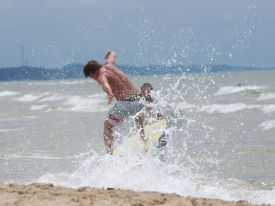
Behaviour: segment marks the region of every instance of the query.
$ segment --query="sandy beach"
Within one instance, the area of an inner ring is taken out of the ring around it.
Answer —
[[[109,188],[103,189],[99,189],[87,187],[83,187],[75,189],[68,188],[52,185],[54,184],[40,184],[36,183],[34,184],[25,185],[13,184],[0,184],[0,205],[13,206],[29,206],[33,205],[42,206],[49,206],[54,205],[65,206],[88,206],[92,205],[96,206],[119,205],[147,206],[151,205],[188,206],[251,206],[254,205],[242,200],[236,202],[202,198],[184,197],[174,194],[167,194],[155,192],[136,192],[129,190],[124,190]],[[262,205],[268,205],[267,203]]]

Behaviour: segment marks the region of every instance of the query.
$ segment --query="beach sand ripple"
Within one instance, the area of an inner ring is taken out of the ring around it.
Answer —
[[[155,192],[136,192],[129,190],[124,190],[109,188],[103,189],[99,189],[88,187],[83,187],[76,189],[67,188],[53,185],[54,184],[41,184],[35,183],[27,185],[11,184],[0,184],[0,205],[13,206],[17,205],[24,206],[32,206],[30,205],[45,206],[55,205],[64,206],[84,206],[88,205],[99,206],[115,205],[128,206],[146,206],[159,205],[166,206],[164,205],[175,206],[219,206],[250,206],[254,205],[244,201],[238,201],[236,202],[202,198],[184,197],[174,194],[167,194]]]

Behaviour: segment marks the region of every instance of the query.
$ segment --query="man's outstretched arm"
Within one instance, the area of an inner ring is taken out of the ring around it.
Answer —
[[[101,86],[103,91],[107,94],[108,98],[108,102],[109,104],[111,103],[114,96],[114,95],[110,86],[106,77],[104,76],[103,76],[99,78],[98,81],[98,82]]]

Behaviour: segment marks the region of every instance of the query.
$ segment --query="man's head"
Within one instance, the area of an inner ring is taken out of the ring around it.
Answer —
[[[151,92],[149,91],[153,90],[153,88],[151,84],[149,83],[144,83],[141,87],[141,91],[142,93],[147,92]]]
[[[85,77],[88,77],[89,76],[95,79],[97,79],[99,70],[102,66],[102,65],[95,60],[90,60],[92,61],[89,61],[84,65],[83,70]]]
[[[144,83],[141,87],[141,94],[146,100],[147,101],[152,102],[150,101],[154,101],[153,100],[150,94],[153,89],[152,85],[149,83]]]
[[[107,63],[115,64],[116,62],[116,55],[115,51],[110,50],[106,52],[104,58],[105,58]]]

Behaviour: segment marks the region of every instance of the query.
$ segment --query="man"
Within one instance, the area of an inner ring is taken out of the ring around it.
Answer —
[[[153,91],[153,88],[151,84],[149,83],[144,83],[141,87],[141,93],[140,95],[144,98],[145,102],[145,108],[146,108],[143,113],[144,114],[140,114],[141,117],[139,118],[141,119],[143,124],[145,119],[147,120],[158,119],[156,120],[164,119],[164,117],[158,110],[154,109],[153,108],[155,100],[154,99],[152,96],[151,91]],[[157,147],[158,148],[161,150],[162,150],[166,147],[167,143],[167,136],[165,132],[164,132],[159,139]]]
[[[144,83],[141,87],[141,93],[140,95],[144,98],[145,102],[146,111],[147,113],[151,113],[153,109],[153,107],[152,107],[155,101],[151,94],[151,91],[153,91],[153,86],[149,83]],[[165,117],[159,112],[154,111],[153,114],[154,116],[155,114],[157,120],[162,119]]]
[[[151,103],[155,102],[154,101],[151,95],[151,92],[153,89],[152,85],[149,83],[144,83],[141,87],[141,96],[143,96],[146,102]]]
[[[104,123],[104,134],[103,134],[105,146],[108,154],[112,154],[113,150],[113,134],[112,130],[114,126],[122,122],[126,118],[134,115],[141,111],[144,106],[144,103],[141,99],[138,91],[130,79],[120,70],[117,67],[110,63],[103,65],[99,64],[96,60],[91,60],[84,66],[83,71],[86,77],[90,77],[97,81],[100,86],[101,86],[103,91],[107,94],[108,102],[110,104],[114,97],[118,102],[113,106],[109,112],[107,117]],[[137,116],[140,130],[141,128],[141,138],[144,138],[143,121],[142,116]]]

